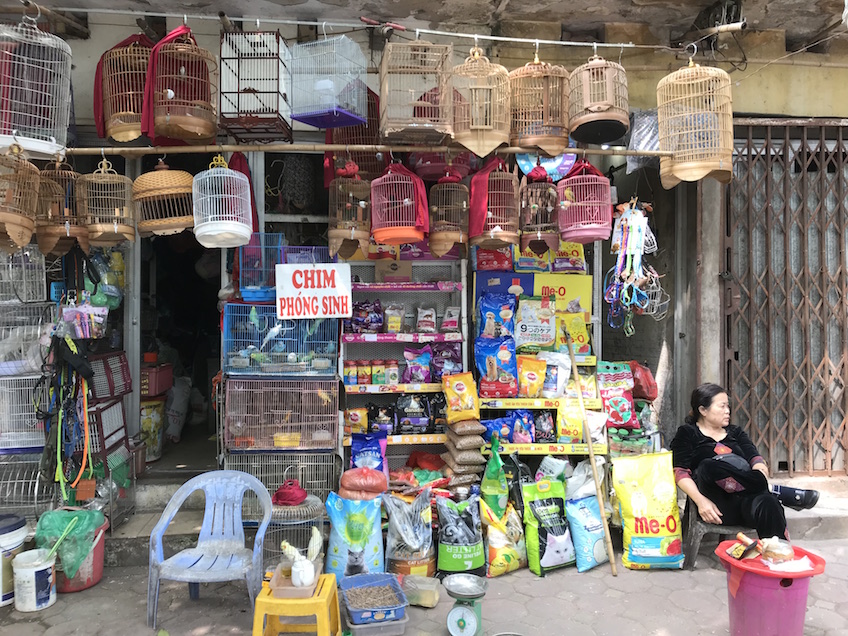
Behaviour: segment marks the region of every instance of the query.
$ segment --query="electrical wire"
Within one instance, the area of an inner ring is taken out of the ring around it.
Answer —
[[[839,31],[817,41],[804,46],[800,49],[774,59],[767,62],[757,69],[735,81],[737,85],[741,82],[755,75],[771,65],[778,62],[789,58],[837,37],[845,35],[846,31]]]

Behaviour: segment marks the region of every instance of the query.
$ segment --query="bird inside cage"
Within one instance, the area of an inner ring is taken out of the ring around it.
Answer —
[[[521,181],[519,193],[521,216],[521,251],[528,249],[541,256],[549,250],[555,251],[559,245],[559,240],[557,220],[558,202],[557,189],[547,172],[537,161],[537,166],[530,171]]]

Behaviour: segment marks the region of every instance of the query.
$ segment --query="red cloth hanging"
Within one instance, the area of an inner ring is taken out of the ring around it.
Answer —
[[[543,166],[537,165],[526,175],[528,181],[532,183],[541,182],[545,182],[552,183],[552,180]]]
[[[425,185],[422,179],[411,170],[402,164],[398,163],[393,163],[388,166],[383,174],[385,175],[390,173],[401,174],[412,178],[416,202],[416,229],[422,231],[427,235],[429,232],[429,212],[426,189]]]
[[[143,34],[135,34],[123,40],[108,50],[104,52],[97,63],[94,82],[93,105],[95,125],[97,133],[100,138],[106,138],[105,127],[105,123],[103,115],[103,102],[102,73],[103,59],[106,53],[112,50],[120,48],[128,47],[134,44],[147,48],[154,49],[155,43]]]
[[[576,161],[564,178],[566,179],[572,177],[589,174],[603,177],[604,175],[590,163],[584,159],[581,158]]]
[[[250,190],[252,218],[252,228],[253,232],[260,232],[257,208],[255,199],[253,183],[248,161],[245,155],[241,152],[233,153],[228,163],[229,168],[245,175],[248,179]]]
[[[336,171],[333,158],[336,153],[326,150],[323,164],[324,184],[324,188],[329,188],[330,184],[336,176]],[[374,119],[379,120],[380,106],[380,100],[378,95],[368,88],[367,94],[369,102],[371,97],[373,97],[376,113]],[[327,129],[325,132],[325,144],[334,144],[333,135],[333,129]],[[370,112],[366,114],[366,121],[371,121]],[[379,142],[379,134],[376,134],[377,142]],[[360,126],[367,127],[367,124],[360,124]],[[354,126],[353,128],[358,128],[358,126]]]
[[[437,183],[439,184],[458,183],[462,181],[462,177],[459,172],[459,171],[452,167],[450,167],[446,170],[446,174],[438,179]]]
[[[191,29],[185,25],[181,25],[169,33],[153,47],[148,66],[144,92],[141,125],[141,132],[150,138],[155,145],[162,145],[162,140],[155,137],[154,115],[155,105],[155,87],[157,66],[159,53],[164,45],[186,36],[192,43],[197,44],[191,33]],[[174,140],[179,141],[180,145],[185,145],[184,141]],[[176,145],[172,142],[164,145]]]
[[[493,157],[472,177],[469,210],[469,238],[483,234],[488,206],[488,181],[490,173],[497,169],[507,169],[504,160],[499,157]]]

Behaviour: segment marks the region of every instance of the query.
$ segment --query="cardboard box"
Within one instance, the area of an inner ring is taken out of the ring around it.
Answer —
[[[576,313],[584,313],[586,322],[590,321],[592,313],[592,276],[576,274],[534,274],[533,279],[533,287],[532,296],[547,296],[552,294],[556,296],[556,308],[557,312]]]
[[[376,262],[375,267],[375,281],[388,283],[395,282],[411,282],[412,278],[412,265],[410,261],[381,260]]]

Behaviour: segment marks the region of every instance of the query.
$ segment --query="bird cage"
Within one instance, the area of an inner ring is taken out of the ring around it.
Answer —
[[[569,82],[569,120],[571,128],[571,135],[577,142],[600,144],[611,142],[624,136],[629,127],[629,109],[627,79],[625,70],[621,65],[604,59],[595,55],[585,64],[576,68],[571,74]]]
[[[175,234],[192,227],[194,223],[192,199],[193,176],[187,172],[178,170],[171,171],[161,158],[153,171],[140,175],[133,183],[133,199],[138,215],[138,231],[141,236]]]
[[[541,62],[536,54],[534,61],[514,70],[509,73],[511,104],[510,144],[516,146],[535,146],[552,156],[560,154],[569,145],[568,109],[569,73],[564,67]]]
[[[515,175],[507,171],[504,161],[495,156],[472,178],[471,187],[469,233],[472,245],[490,249],[495,249],[519,244],[519,182]]]
[[[328,234],[329,252],[331,256],[337,253],[343,258],[351,258],[358,247],[364,254],[368,254],[371,229],[371,181],[346,178],[335,178],[329,186],[329,227]]]
[[[220,126],[239,142],[292,141],[292,132],[290,123],[291,111],[288,99],[291,94],[291,57],[288,47],[278,31],[270,32],[222,32],[220,50]]]
[[[558,217],[559,232],[563,241],[585,244],[598,240],[608,240],[612,230],[612,204],[609,179],[583,159],[577,161],[568,174],[558,184],[557,188],[559,204]]]
[[[76,182],[80,175],[67,164],[58,161],[47,165],[41,174],[36,222],[36,235],[39,249],[44,255],[61,256],[66,254],[77,241],[85,252],[89,252],[89,234],[85,219],[77,215],[76,194]]]
[[[376,93],[363,87],[363,90],[367,90],[367,118],[365,124],[328,129],[326,138],[327,142],[332,144],[349,146],[358,145],[376,145],[380,143],[380,112],[379,99]],[[351,151],[348,154],[351,161],[355,162],[359,168],[359,174],[362,179],[372,180],[380,176],[386,168],[386,162],[382,155],[373,152]],[[329,186],[329,182],[335,175],[325,182],[325,186]],[[328,153],[332,159],[332,153]]]
[[[422,241],[428,230],[429,221],[425,187],[423,181],[406,167],[399,164],[390,164],[384,175],[371,182],[371,235],[378,244],[400,245]]]
[[[141,122],[145,84],[153,43],[143,35],[134,35],[103,54],[100,60],[101,95],[95,95],[95,99],[102,96],[102,133],[100,129],[101,121],[97,122],[100,136],[110,137],[118,142],[130,142],[141,136]]]
[[[248,243],[253,232],[250,184],[246,175],[228,168],[223,156],[219,154],[211,162],[208,170],[199,173],[194,177],[192,190],[193,198],[194,232],[199,243],[208,248],[225,248],[238,247]]]
[[[430,251],[435,257],[440,258],[449,252],[455,244],[464,244],[468,243],[469,203],[469,189],[461,183],[459,175],[455,173],[451,176],[447,176],[437,184],[431,187],[429,194],[429,211],[430,215],[429,228],[429,245]]]
[[[56,485],[52,475],[44,475],[41,466],[42,452],[36,453],[0,454],[0,514],[7,513],[22,515],[34,528],[40,515],[47,511],[55,508],[57,504]]]
[[[358,44],[346,36],[339,36],[295,45],[292,49],[292,119],[319,128],[332,128],[366,123],[367,110],[365,77],[367,61]]]
[[[14,302],[0,304],[0,376],[5,377],[40,373],[48,352],[50,339],[56,317],[56,304],[52,302],[21,302],[29,296],[17,294]],[[42,293],[46,292],[46,280],[42,278],[32,289]],[[31,262],[32,272],[38,272],[38,263],[34,258]],[[0,287],[5,292],[8,288],[8,283],[4,280]]]
[[[504,66],[490,62],[483,54],[483,50],[476,46],[470,50],[471,55],[463,63],[453,68],[451,82],[455,92],[454,101],[454,140],[479,156],[486,156],[503,143],[509,143],[510,127],[510,99],[509,74]]]
[[[696,181],[706,177],[712,177],[726,184],[732,177],[733,123],[731,81],[729,75],[722,69],[697,65],[690,61],[689,65],[661,79],[657,87],[659,142],[660,150],[674,152],[674,157],[660,157],[660,169],[662,185],[668,189],[682,181]]]
[[[265,302],[274,301],[276,293],[276,265],[283,263],[283,247],[286,241],[284,233],[260,233],[252,233],[249,243],[239,248],[239,290],[243,300],[253,302]]]
[[[135,241],[136,224],[132,198],[132,180],[122,175],[117,174],[108,160],[103,159],[94,173],[80,176],[75,183],[77,214],[84,220],[88,228],[90,245],[98,247],[110,247],[126,240]]]
[[[27,307],[34,307],[33,303],[47,301],[47,275],[44,255],[34,245],[28,245],[12,253],[0,253],[0,305],[27,303]],[[13,314],[3,313],[0,318],[16,318]],[[11,373],[4,373],[0,369],[0,375],[7,375]],[[23,310],[21,320],[26,320]],[[5,344],[16,344],[14,340]],[[23,334],[15,333],[13,337]],[[37,313],[36,318],[41,315]]]
[[[519,191],[521,238],[521,250],[531,249],[534,253],[541,255],[550,250],[555,251],[559,245],[559,233],[557,221],[558,207],[558,196],[557,187],[553,184],[544,168],[537,166],[527,175],[522,178]]]
[[[425,181],[437,181],[448,172],[457,174],[463,179],[469,175],[477,166],[478,161],[475,155],[469,152],[453,153],[440,153],[425,152],[410,154],[409,163],[414,172]]]
[[[13,144],[4,155],[0,155],[0,193],[4,193],[0,200],[0,250],[9,251],[28,245],[35,229],[35,222],[38,200],[40,176],[38,169],[23,156],[21,147]],[[5,90],[0,86],[0,92]]]
[[[167,42],[157,44],[152,55],[151,64],[154,68],[153,83],[154,130],[156,135],[196,143],[204,143],[216,138],[218,126],[216,110],[217,92],[215,72],[216,68],[214,56],[207,50],[198,46],[189,33]]]
[[[17,26],[0,25],[0,148],[8,148],[16,142],[34,158],[47,159],[63,153],[66,146],[71,107],[70,90],[71,68],[71,49],[65,41],[39,29],[35,18],[24,16]],[[36,187],[33,196],[38,196]]]
[[[321,499],[313,494],[307,494],[306,500],[296,505],[273,505],[271,521],[266,532],[263,548],[263,564],[266,569],[274,570],[283,561],[290,560],[282,552],[281,545],[284,540],[306,557],[310,542],[318,541],[321,546],[317,546],[319,553],[323,553],[323,529],[325,506]],[[287,478],[294,478],[294,471],[290,470]],[[250,516],[244,515],[245,520]]]

